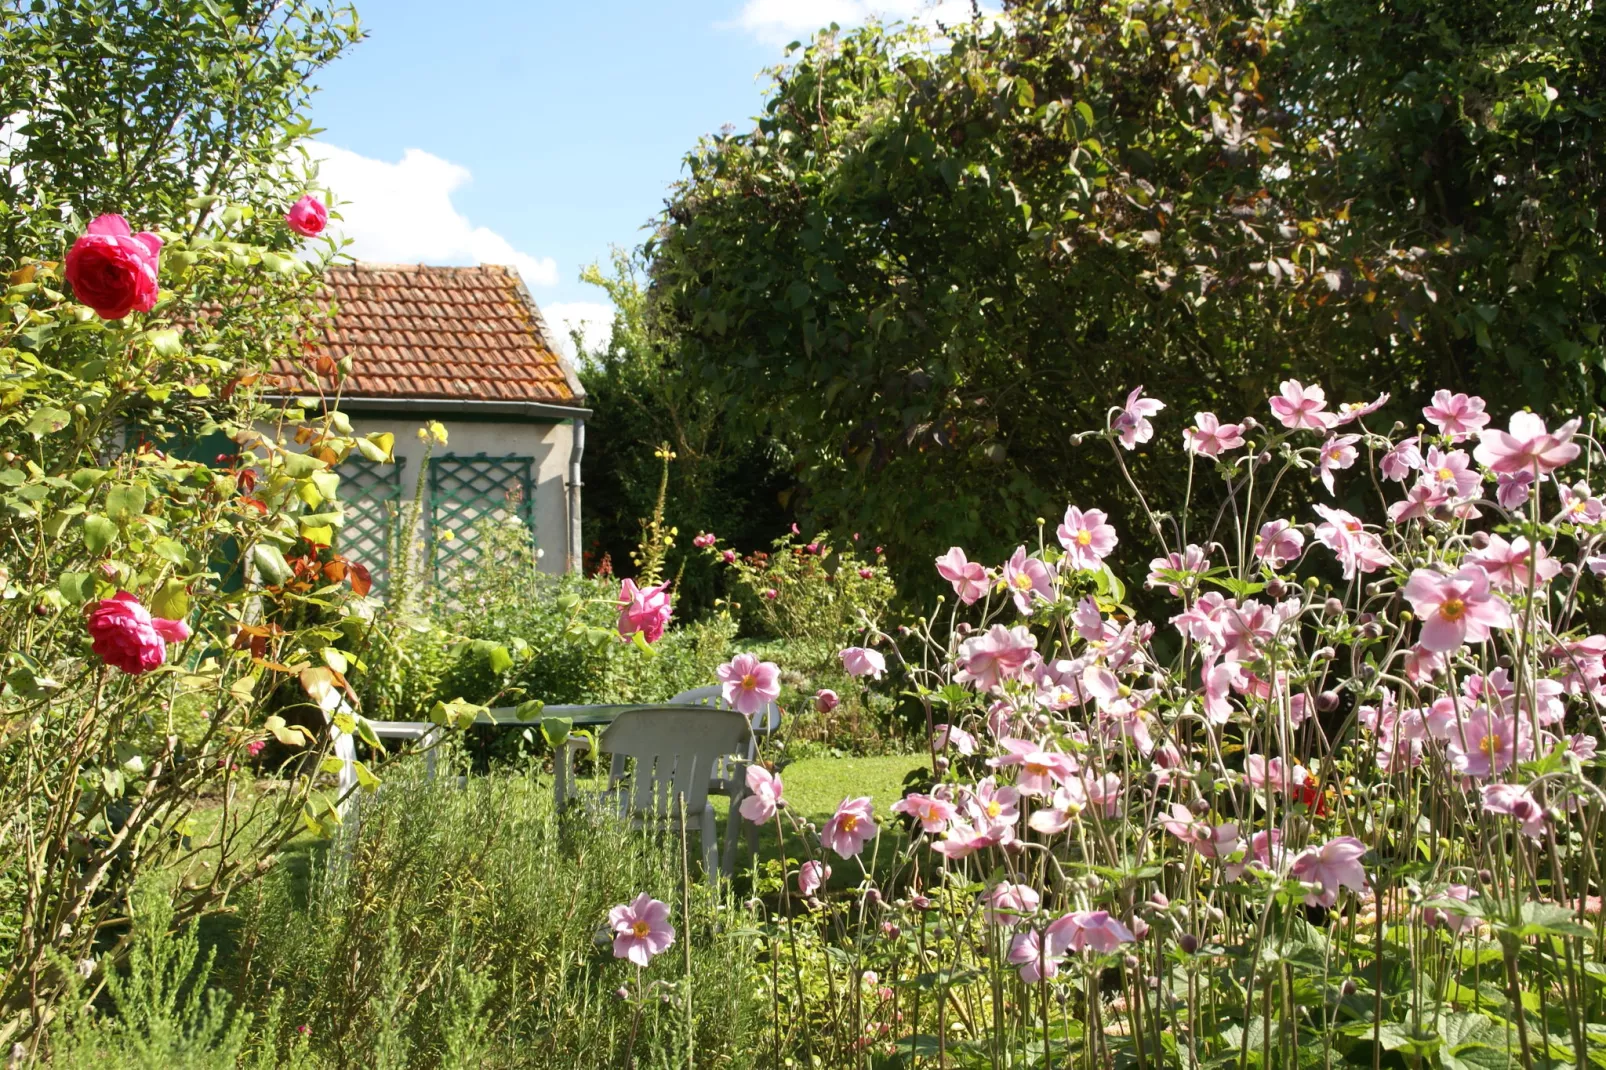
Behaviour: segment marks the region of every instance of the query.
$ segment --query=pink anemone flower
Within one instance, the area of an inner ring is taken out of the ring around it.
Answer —
[[[1040,599],[1047,604],[1057,600],[1054,581],[1054,569],[1047,563],[1037,558],[1028,556],[1024,546],[1020,546],[1003,566],[1002,573],[1004,584],[1012,596],[1019,611],[1024,615],[1031,615],[1035,601]]]
[[[1114,527],[1107,522],[1107,516],[1102,510],[1092,509],[1084,511],[1072,505],[1067,509],[1062,523],[1056,533],[1059,541],[1066,551],[1066,562],[1071,568],[1079,570],[1097,570],[1102,561],[1114,548],[1119,540]]]
[[[718,667],[715,674],[722,684],[722,699],[727,707],[749,716],[759,712],[768,703],[775,700],[780,695],[779,668],[774,663],[761,660],[748,652],[734,656],[731,661]]]
[[[1014,934],[1006,956],[1007,961],[1018,966],[1021,979],[1029,985],[1057,976],[1063,955],[1051,952],[1038,932],[1034,930]]]
[[[1107,954],[1136,939],[1132,931],[1105,911],[1078,911],[1067,914],[1050,924],[1044,933],[1050,952],[1077,951],[1089,951],[1099,954]]]
[[[1279,395],[1271,398],[1268,403],[1273,413],[1284,426],[1292,430],[1311,430],[1324,431],[1330,428],[1334,415],[1324,411],[1326,407],[1325,391],[1318,385],[1306,387],[1296,380],[1289,379],[1280,384]]]
[[[918,822],[924,832],[935,834],[945,831],[949,822],[957,815],[957,808],[950,801],[919,793],[910,793],[891,807],[892,812],[905,814]]]
[[[783,801],[782,796],[783,786],[781,777],[756,764],[747,768],[745,779],[748,794],[740,804],[739,811],[742,817],[756,824],[765,824],[773,818]]]
[[[1488,639],[1491,629],[1511,627],[1510,611],[1505,601],[1492,590],[1488,573],[1476,565],[1466,565],[1449,577],[1426,569],[1414,569],[1403,593],[1423,623],[1420,642],[1426,649],[1442,652],[1454,651],[1467,642],[1477,643]]]
[[[1221,423],[1216,415],[1210,412],[1195,413],[1195,425],[1184,430],[1185,446],[1189,452],[1212,458],[1218,457],[1223,451],[1239,448],[1244,444],[1243,425],[1235,423]]]
[[[849,647],[838,652],[846,673],[854,677],[870,676],[878,680],[886,671],[886,663],[883,655],[872,649],[861,647]]]
[[[1543,837],[1547,813],[1526,787],[1508,784],[1489,784],[1482,789],[1484,811],[1510,816],[1521,823],[1523,833],[1534,840]]]
[[[1253,545],[1253,555],[1261,560],[1272,569],[1280,569],[1298,558],[1304,546],[1305,540],[1304,535],[1286,519],[1278,519],[1266,523],[1260,528]]]
[[[1234,854],[1240,846],[1237,824],[1231,822],[1216,826],[1197,820],[1187,807],[1179,803],[1172,804],[1170,817],[1161,818],[1160,824],[1172,835],[1184,843],[1192,846],[1203,858],[1221,858]]]
[[[1139,386],[1128,394],[1123,410],[1115,417],[1112,425],[1123,447],[1129,450],[1135,449],[1137,445],[1150,441],[1153,436],[1153,426],[1149,418],[1166,408],[1163,402],[1142,396],[1143,387]]]
[[[987,569],[979,563],[969,561],[961,547],[951,547],[948,553],[936,559],[936,566],[940,576],[951,583],[956,595],[962,604],[970,605],[985,596],[988,585]]]
[[[668,924],[669,908],[667,904],[643,892],[630,903],[617,906],[611,909],[608,916],[609,924],[615,934],[613,953],[616,958],[627,958],[638,967],[646,967],[653,957],[663,952],[675,942],[675,930]]]
[[[1290,868],[1290,875],[1302,881],[1319,884],[1322,890],[1319,894],[1306,895],[1305,903],[1310,906],[1333,907],[1340,888],[1347,887],[1358,894],[1366,888],[1365,872],[1360,860],[1368,848],[1359,840],[1350,836],[1342,836],[1328,841],[1319,848],[1313,847],[1308,848],[1295,857]]]
[[[1036,911],[1040,903],[1039,892],[1026,885],[1003,881],[996,885],[982,896],[985,920],[994,925],[1011,925]]]
[[[1574,460],[1580,454],[1580,447],[1571,441],[1581,422],[1576,418],[1563,424],[1553,434],[1547,430],[1543,419],[1533,412],[1515,412],[1509,419],[1509,432],[1486,428],[1479,432],[1479,443],[1474,452],[1475,458],[1487,469],[1499,475],[1508,475],[1523,471],[1548,473]]]
[[[1461,441],[1470,435],[1478,433],[1489,423],[1490,418],[1484,411],[1486,402],[1480,397],[1440,389],[1435,392],[1431,403],[1422,410],[1424,417],[1442,433],[1450,436],[1453,441]]]
[[[875,824],[873,807],[869,797],[858,797],[844,800],[820,832],[821,844],[845,859],[858,856],[866,842],[877,835],[879,827]]]
[[[797,881],[800,893],[806,897],[813,896],[825,881],[829,879],[832,872],[829,866],[818,860],[811,860],[803,863],[799,871]]]

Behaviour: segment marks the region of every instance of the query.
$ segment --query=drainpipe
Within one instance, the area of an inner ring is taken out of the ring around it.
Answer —
[[[579,576],[583,566],[581,509],[582,493],[581,465],[585,443],[585,422],[583,417],[575,417],[571,420],[572,436],[569,462],[568,505],[569,530],[568,541],[568,571]]]

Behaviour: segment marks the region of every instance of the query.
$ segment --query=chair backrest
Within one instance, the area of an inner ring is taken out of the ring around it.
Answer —
[[[672,817],[678,813],[676,796],[684,796],[687,814],[699,814],[706,805],[711,780],[723,758],[747,753],[753,734],[747,718],[734,711],[706,708],[671,708],[666,706],[622,712],[603,732],[598,742],[599,750],[614,757],[612,780],[619,779],[623,758],[633,758],[637,766],[631,779],[630,810]]]
[[[694,705],[722,709],[727,708],[723,702],[721,685],[709,685],[679,693],[669,700],[670,705]],[[751,727],[755,734],[767,736],[777,731],[781,724],[781,712],[776,702],[770,701],[751,716]]]

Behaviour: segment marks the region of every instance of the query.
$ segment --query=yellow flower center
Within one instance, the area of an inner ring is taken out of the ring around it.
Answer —
[[[638,938],[644,938],[650,933],[650,927],[648,923],[641,920],[634,922],[631,928],[632,934]]]
[[[1438,478],[1442,481],[1449,481],[1453,479],[1454,475],[1453,471],[1447,467],[1442,466],[1436,470]]]
[[[1504,748],[1504,744],[1498,734],[1491,734],[1484,737],[1479,745],[1481,750],[1486,754],[1492,758]]]
[[[741,687],[745,690],[754,690],[758,685],[756,677],[751,673],[744,676],[741,681]]]
[[[1023,590],[1031,588],[1032,584],[1031,577],[1024,572],[1019,572],[1014,575],[1013,581],[1015,586]]]
[[[840,822],[840,828],[846,832],[854,832],[859,822],[859,818],[855,815],[850,813],[842,815]]]
[[[1582,514],[1586,512],[1587,508],[1587,501],[1583,500],[1575,500],[1569,507],[1571,512],[1575,514]]]
[[[1078,545],[1085,547],[1090,545],[1092,541],[1092,535],[1090,531],[1083,529],[1076,534],[1076,541]]]
[[[989,818],[996,818],[1002,813],[1002,806],[997,800],[990,800],[986,807],[986,812]]]
[[[1455,621],[1460,619],[1465,614],[1466,608],[1465,602],[1460,598],[1450,598],[1443,603],[1440,608],[1440,613],[1446,620]]]
[[[1031,775],[1036,776],[1042,776],[1047,774],[1048,770],[1046,766],[1038,763],[1026,762],[1024,766],[1026,772]]]
[[[943,819],[941,812],[936,806],[928,806],[924,811],[922,815],[923,820],[929,822],[935,822]]]

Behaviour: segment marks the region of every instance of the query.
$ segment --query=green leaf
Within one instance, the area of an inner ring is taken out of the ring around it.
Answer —
[[[46,406],[37,410],[25,426],[24,430],[30,434],[37,440],[61,430],[70,424],[71,416],[68,412],[54,407]]]
[[[632,634],[631,641],[637,648],[650,657],[657,657],[657,651],[647,641],[643,632],[638,630]]]
[[[542,718],[540,725],[542,734],[549,746],[555,749],[568,739],[573,729],[573,722],[571,718],[554,717]]]
[[[1523,903],[1521,911],[1522,924],[1514,929],[1508,926],[1496,926],[1520,937],[1547,935],[1593,939],[1594,931],[1578,923],[1574,914],[1566,907],[1559,904],[1534,902]]]
[[[117,525],[107,518],[96,515],[86,515],[84,522],[84,536],[86,548],[92,555],[99,555],[114,543],[120,535]]]
[[[187,560],[187,552],[183,545],[171,538],[165,537],[159,537],[151,546],[152,552],[161,559],[178,566],[183,566]]]
[[[67,572],[58,577],[57,588],[70,603],[77,604],[83,604],[94,592],[94,584],[89,573]]]
[[[152,596],[150,608],[153,615],[170,620],[184,620],[190,613],[190,598],[187,586],[183,581],[175,578],[166,581]]]
[[[292,576],[292,570],[282,553],[277,547],[267,543],[259,543],[252,547],[251,558],[258,572],[266,583],[271,586],[276,586],[284,583]]]
[[[114,521],[125,522],[128,518],[144,513],[147,501],[147,494],[143,487],[136,485],[120,485],[109,488],[107,496],[107,513]]]
[[[371,792],[377,790],[381,783],[380,778],[370,771],[366,765],[360,761],[353,760],[352,765],[359,785],[364,791]]]
[[[174,329],[164,329],[147,332],[146,337],[155,353],[160,356],[169,358],[180,356],[183,351],[180,333]]]

